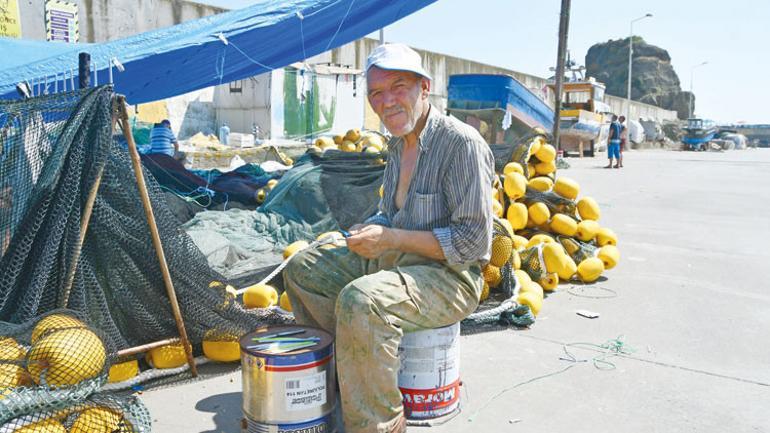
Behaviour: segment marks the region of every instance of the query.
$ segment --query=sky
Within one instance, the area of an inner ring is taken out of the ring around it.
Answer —
[[[770,72],[770,0],[617,0],[613,3],[596,0],[572,0],[568,45],[572,58],[582,65],[587,51],[593,44],[628,37],[630,21],[649,13],[654,16],[634,23],[634,34],[668,51],[683,90],[690,90],[691,82],[696,98],[696,115],[722,122],[770,123],[770,87],[764,74]],[[556,64],[560,0],[439,0],[429,6],[385,28],[384,33],[386,42],[402,42],[414,47],[502,67],[543,77],[553,75],[548,69]],[[201,3],[230,8],[245,7],[252,3],[248,0],[196,0]],[[703,62],[708,64],[692,69]]]

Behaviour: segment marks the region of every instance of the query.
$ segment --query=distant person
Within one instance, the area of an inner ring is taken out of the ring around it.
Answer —
[[[620,156],[620,147],[622,127],[619,121],[617,115],[613,115],[610,127],[608,141],[608,152],[609,164],[604,168],[613,168],[613,157],[616,161],[614,168],[619,168]]]
[[[619,154],[618,166],[622,168],[623,166],[623,155],[627,141],[628,137],[628,126],[625,116],[619,116],[619,122],[621,125],[620,143]]]
[[[165,154],[172,157],[178,152],[179,148],[177,139],[171,129],[171,125],[169,120],[165,119],[159,123],[156,123],[151,131],[150,137],[151,145],[151,149],[149,153],[154,154]]]

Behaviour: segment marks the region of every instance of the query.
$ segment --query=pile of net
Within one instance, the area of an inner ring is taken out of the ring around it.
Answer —
[[[235,169],[223,173],[218,170],[207,170],[189,171],[179,160],[164,154],[147,154],[141,156],[143,165],[153,176],[165,191],[172,195],[193,206],[193,214],[206,209],[225,209],[235,207],[253,209],[258,205],[259,192],[271,179],[279,177],[279,173],[267,173],[257,164],[245,164]],[[177,212],[177,217],[184,222],[190,219],[180,216]]]
[[[597,202],[589,196],[580,196],[580,185],[569,177],[556,177],[556,150],[547,141],[549,137],[544,132],[535,130],[512,148],[497,148],[495,154],[499,180],[493,192],[493,211],[497,216],[490,263],[482,270],[486,284],[482,301],[490,294],[501,293],[506,298],[513,297],[518,305],[527,307],[534,317],[540,313],[545,295],[556,290],[560,283],[591,283],[597,281],[605,270],[613,269],[621,257],[616,246],[618,238],[612,230],[599,224],[601,213]],[[510,287],[518,287],[518,291],[512,291]]]
[[[183,227],[208,259],[210,265],[229,279],[238,282],[253,282],[283,260],[282,253],[286,246],[297,241],[312,241],[325,232],[348,228],[376,212],[384,168],[384,157],[381,153],[363,152],[347,152],[336,149],[318,150],[312,148],[297,160],[292,168],[278,180],[271,180],[265,188],[264,202],[255,212],[237,209],[220,212],[199,213]]]
[[[128,153],[113,137],[114,95],[108,86],[79,91],[45,96],[28,100],[0,102],[0,257],[0,320],[12,323],[25,323],[57,308],[66,307],[80,312],[90,325],[100,330],[107,341],[118,350],[179,336]],[[187,332],[196,353],[201,353],[203,340],[213,334],[233,340],[265,323],[284,323],[288,318],[272,310],[246,310],[222,287],[211,282],[227,280],[211,268],[204,257],[167,208],[162,190],[152,176],[145,171],[145,178],[161,241]],[[89,193],[98,179],[100,183],[84,242],[79,250],[83,212]]]
[[[135,396],[120,396],[100,391],[114,368],[115,349],[98,329],[88,326],[84,317],[71,310],[56,310],[18,325],[0,323],[0,432],[35,433],[43,432],[80,433],[108,432],[113,433],[142,433],[151,431],[151,417],[145,406]]]

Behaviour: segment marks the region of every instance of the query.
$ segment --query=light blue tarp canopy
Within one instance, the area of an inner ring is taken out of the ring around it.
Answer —
[[[126,69],[122,73],[113,68],[113,80],[116,92],[125,95],[129,103],[135,104],[157,100],[224,83],[249,77],[294,63],[355,40],[392,23],[432,3],[437,0],[261,0],[248,7],[104,43],[69,45],[2,38],[0,44],[3,60],[0,64],[0,99],[18,98],[15,87],[19,81],[48,78],[49,87],[58,73],[58,90],[63,88],[62,75],[74,71],[77,84],[78,53],[85,50],[98,70],[98,84],[109,82],[109,61],[115,57]]]

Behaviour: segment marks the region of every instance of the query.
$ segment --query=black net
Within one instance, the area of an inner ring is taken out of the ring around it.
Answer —
[[[542,192],[529,187],[528,187],[525,195],[522,201],[528,206],[530,206],[535,203],[542,202],[547,206],[552,216],[559,213],[575,217],[577,208],[575,201],[562,197],[554,192],[550,191]]]
[[[62,306],[82,312],[90,325],[102,331],[110,343],[118,349],[139,345],[178,335],[156,253],[152,241],[128,152],[112,137],[113,94],[109,86],[44,97],[19,102],[0,102],[0,123],[2,143],[0,174],[4,196],[0,217],[0,231],[4,239],[0,267],[0,320],[19,324]],[[162,191],[151,175],[145,172],[145,178],[169,269],[188,334],[196,350],[205,335],[213,329],[240,336],[263,323],[286,321],[285,317],[267,310],[245,310],[236,302],[228,301],[226,292],[208,287],[213,280],[224,281],[221,275],[211,269],[202,253],[182,230],[167,207]],[[81,254],[77,255],[84,205],[102,167],[103,173]],[[77,265],[66,305],[68,273],[76,259]]]
[[[238,210],[199,213],[183,227],[207,253],[210,265],[238,283],[254,283],[264,274],[264,269],[273,267],[283,260],[282,251],[289,244],[298,240],[313,241],[322,233],[347,228],[364,220],[375,213],[380,199],[378,191],[382,183],[385,156],[379,153],[345,152],[328,150],[320,154],[309,152],[299,158],[292,168],[283,175],[276,186],[270,191],[265,202],[254,212]],[[208,251],[206,245],[219,245]]]
[[[151,433],[151,417],[147,408],[134,396],[122,396],[100,393],[74,403],[61,405],[57,408],[39,410],[10,419],[0,425],[0,432],[32,433]]]
[[[558,240],[575,263],[579,263],[588,258],[595,257],[598,249],[599,248],[591,243],[584,242],[570,237],[559,236]]]
[[[0,424],[23,415],[37,414],[42,416],[26,420],[34,423],[46,417],[39,413],[61,410],[81,402],[94,393],[106,382],[109,369],[115,357],[115,349],[99,330],[89,326],[83,315],[71,310],[55,310],[21,324],[0,323],[0,405]]]

